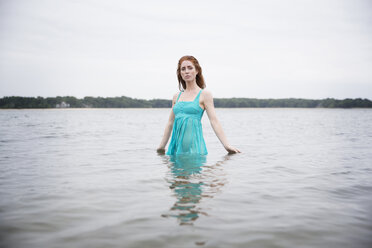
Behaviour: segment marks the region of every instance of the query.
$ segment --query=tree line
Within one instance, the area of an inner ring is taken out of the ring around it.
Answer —
[[[88,96],[81,99],[72,96],[42,97],[33,97],[7,96],[0,99],[0,108],[4,109],[35,108],[55,108],[63,102],[69,105],[70,108],[170,108],[172,104],[171,100],[159,99],[148,100],[136,99],[124,96],[118,97],[90,97]],[[214,103],[216,108],[302,108],[372,108],[372,102],[368,99],[363,99],[359,98],[353,99],[348,98],[341,100],[330,98],[316,100],[296,98],[274,99],[239,98],[238,98],[215,98]]]

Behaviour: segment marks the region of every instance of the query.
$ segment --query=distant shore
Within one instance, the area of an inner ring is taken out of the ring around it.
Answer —
[[[45,108],[171,108],[172,104],[172,100],[160,99],[146,100],[127,97],[126,96],[116,97],[85,97],[81,99],[72,96],[42,97],[7,96],[7,97],[0,98],[0,109],[13,109],[36,108],[40,109]],[[356,98],[354,99],[348,98],[340,100],[339,99],[329,98],[317,100],[296,98],[270,99],[242,98],[214,98],[214,104],[216,108],[372,108],[372,101],[368,99]]]

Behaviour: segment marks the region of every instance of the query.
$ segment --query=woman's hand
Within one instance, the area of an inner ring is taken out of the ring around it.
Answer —
[[[157,149],[157,153],[160,154],[165,154],[165,148],[160,147],[158,148]]]
[[[231,146],[226,146],[225,149],[227,150],[229,154],[240,153],[242,152],[236,148],[235,148]]]

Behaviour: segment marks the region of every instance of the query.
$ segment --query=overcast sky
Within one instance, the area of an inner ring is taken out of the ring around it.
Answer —
[[[145,99],[163,98],[170,99],[178,90],[176,71],[178,59],[184,55],[194,55],[202,66],[207,88],[215,97],[284,98],[289,97],[319,99],[330,97],[339,99],[360,97],[372,99],[372,0],[292,0],[222,1],[214,0],[162,1],[107,1],[79,0],[72,1],[0,0],[0,96],[75,96],[80,98],[86,96],[126,96]]]

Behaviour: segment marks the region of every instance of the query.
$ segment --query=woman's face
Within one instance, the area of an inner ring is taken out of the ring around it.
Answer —
[[[194,81],[198,72],[197,72],[195,67],[191,61],[186,60],[181,63],[180,72],[181,70],[181,76],[184,81]]]

